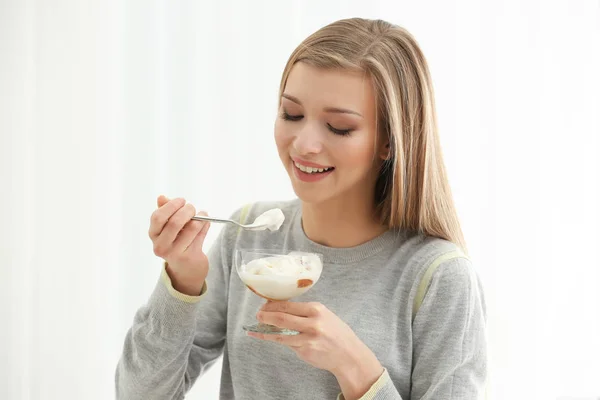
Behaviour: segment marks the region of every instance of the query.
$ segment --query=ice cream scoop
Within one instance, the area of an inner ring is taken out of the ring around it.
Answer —
[[[199,215],[192,217],[192,220],[201,220],[222,223],[232,223],[244,229],[257,231],[269,229],[271,231],[275,231],[279,229],[286,218],[280,208],[275,208],[267,211],[257,217],[253,223],[249,224],[242,224],[236,221],[232,220]]]

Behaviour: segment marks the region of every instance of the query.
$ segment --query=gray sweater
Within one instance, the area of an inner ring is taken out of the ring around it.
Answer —
[[[174,290],[164,269],[148,303],[139,309],[125,339],[123,351],[116,370],[116,398],[126,400],[181,399],[199,377],[223,354],[220,399],[342,399],[335,376],[302,361],[286,346],[247,337],[241,326],[256,322],[256,313],[265,301],[244,287],[233,265],[233,248],[247,248],[309,251],[323,254],[323,271],[320,279],[308,292],[292,301],[314,301],[322,303],[350,326],[356,334],[375,354],[386,370],[363,399],[456,399],[465,400],[483,397],[487,371],[485,323],[486,311],[481,282],[470,261],[460,253],[454,244],[441,239],[391,230],[367,243],[351,248],[331,248],[320,245],[307,238],[302,228],[300,201],[257,203],[233,213],[232,219],[250,221],[268,209],[279,207],[287,218],[279,231],[250,232],[227,226],[223,228],[209,252],[210,269],[206,284],[200,296],[186,296]]]

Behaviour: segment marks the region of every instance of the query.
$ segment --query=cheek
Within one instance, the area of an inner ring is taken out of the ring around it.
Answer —
[[[289,139],[287,133],[286,135],[285,127],[282,120],[278,118],[274,126],[274,136],[276,144],[279,150],[281,150],[287,147],[288,145]]]
[[[284,137],[283,126],[281,125],[281,121],[282,120],[278,119],[275,122],[274,130],[275,136],[274,134],[275,140],[275,145],[276,143],[278,148],[281,147]]]
[[[363,170],[371,168],[373,164],[374,148],[374,144],[370,137],[369,138],[361,137],[353,137],[349,138],[345,138],[345,146],[336,146],[338,157],[344,160],[344,163],[358,167],[357,169]]]

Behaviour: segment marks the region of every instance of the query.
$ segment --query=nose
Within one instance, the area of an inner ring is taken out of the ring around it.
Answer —
[[[323,147],[322,141],[322,137],[318,127],[307,123],[297,133],[294,139],[293,143],[293,147],[297,154],[303,156],[311,154],[317,154],[321,152]]]

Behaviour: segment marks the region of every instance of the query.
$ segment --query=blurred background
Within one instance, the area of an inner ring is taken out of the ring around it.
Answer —
[[[600,213],[600,2],[591,0],[419,1],[150,1],[0,0],[0,399],[114,399],[114,370],[135,311],[146,302],[160,274],[161,261],[154,255],[147,231],[157,195],[180,196],[214,216],[228,216],[234,209],[250,201],[295,197],[278,157],[273,140],[278,85],[287,57],[308,34],[337,19],[349,17],[381,18],[403,26],[414,34],[428,59],[435,86],[441,138],[454,195],[473,260],[484,283],[489,315],[490,399],[592,399],[600,397]],[[199,380],[187,399],[218,399],[220,363]],[[206,245],[210,245],[221,227],[213,225]]]

